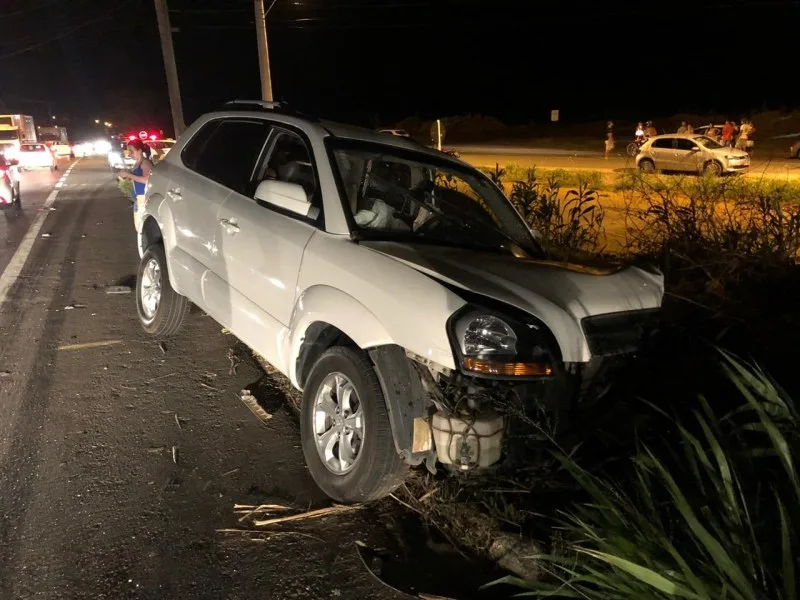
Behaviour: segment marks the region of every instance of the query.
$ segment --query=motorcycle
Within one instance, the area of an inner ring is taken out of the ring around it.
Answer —
[[[647,140],[647,138],[640,138],[642,139],[637,139],[627,145],[626,151],[629,156],[634,157],[639,153],[641,147]]]

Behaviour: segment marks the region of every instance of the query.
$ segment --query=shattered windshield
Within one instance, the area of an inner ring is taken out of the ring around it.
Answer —
[[[535,257],[544,253],[527,226],[510,203],[488,179],[475,170],[424,154],[387,145],[332,139],[329,144],[346,198],[346,202],[357,228],[356,234],[371,239],[389,239],[502,252],[522,252]]]

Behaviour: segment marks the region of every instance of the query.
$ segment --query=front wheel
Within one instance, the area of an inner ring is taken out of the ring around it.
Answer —
[[[372,364],[361,351],[345,347],[334,347],[324,352],[312,369],[304,387],[301,415],[301,440],[305,459],[312,477],[321,490],[337,502],[356,503],[377,500],[389,494],[403,482],[408,469],[396,451],[384,396]]]
[[[628,155],[632,157],[637,155],[639,151],[639,145],[634,142],[627,144],[626,150]]]
[[[137,276],[136,290],[137,310],[140,322],[146,332],[155,336],[164,337],[172,335],[179,330],[189,309],[189,303],[187,298],[177,293],[171,286],[169,281],[167,263],[163,245],[155,244],[147,249],[141,259]]]
[[[708,175],[712,177],[719,177],[722,173],[722,166],[719,162],[715,161],[710,161],[705,165],[703,170],[704,174]]]

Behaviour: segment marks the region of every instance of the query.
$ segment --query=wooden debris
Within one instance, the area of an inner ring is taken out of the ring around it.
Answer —
[[[336,514],[355,511],[363,508],[363,505],[334,505],[334,506],[283,517],[279,517],[263,520],[256,520],[252,522],[255,527],[263,527],[288,522],[320,518]]]

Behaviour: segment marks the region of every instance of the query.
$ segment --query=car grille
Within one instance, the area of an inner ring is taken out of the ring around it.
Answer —
[[[633,353],[640,350],[655,329],[659,314],[659,309],[651,309],[607,314],[588,317],[582,319],[581,324],[591,352],[593,356],[609,356]]]

